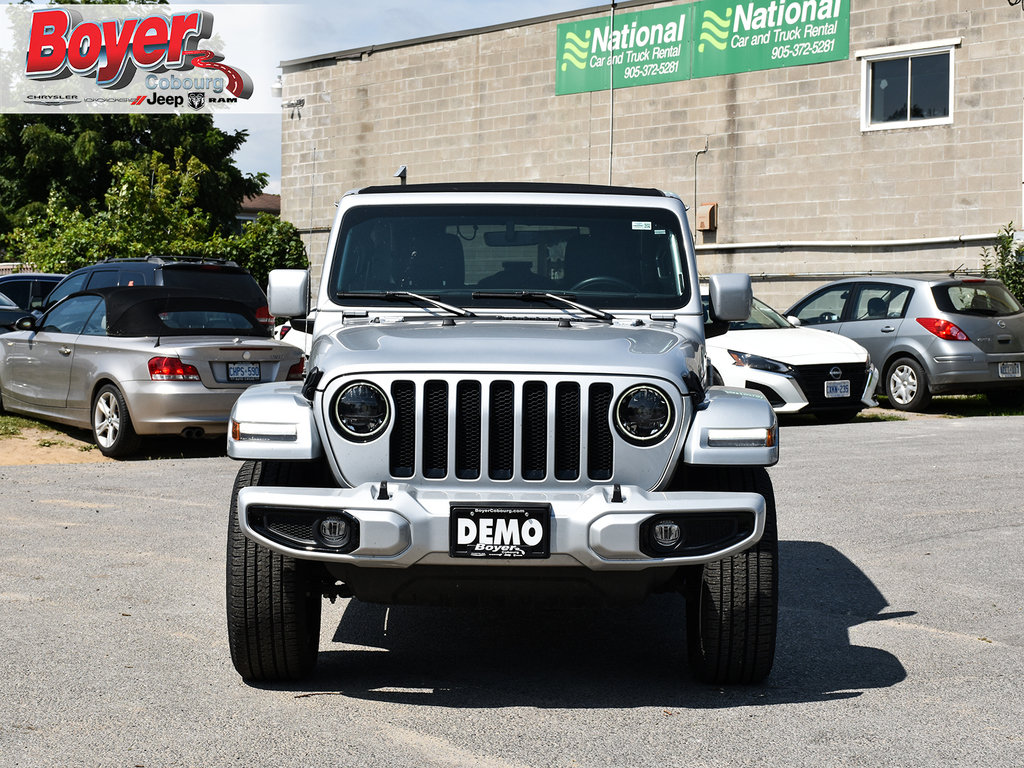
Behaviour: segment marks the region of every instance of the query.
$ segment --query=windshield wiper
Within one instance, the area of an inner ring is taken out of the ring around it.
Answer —
[[[442,302],[435,298],[407,291],[383,291],[379,292],[340,292],[335,294],[335,298],[348,299],[373,299],[391,301],[419,301],[427,303],[437,308],[442,309],[457,316],[468,317],[476,316],[471,311]]]
[[[592,307],[576,302],[574,294],[560,294],[545,292],[520,291],[512,292],[484,292],[479,291],[471,293],[473,299],[504,299],[524,301],[547,301],[559,303],[565,305],[610,324],[614,321],[614,315]]]

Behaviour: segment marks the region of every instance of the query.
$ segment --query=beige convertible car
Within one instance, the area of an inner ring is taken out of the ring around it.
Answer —
[[[138,451],[142,435],[216,436],[225,434],[232,404],[247,387],[258,383],[302,379],[302,355],[299,349],[271,338],[267,329],[245,305],[221,298],[198,296],[191,291],[161,287],[118,287],[97,289],[70,295],[37,319],[26,315],[9,326],[13,331],[0,335],[0,409],[92,430],[98,448],[107,456],[124,457]]]

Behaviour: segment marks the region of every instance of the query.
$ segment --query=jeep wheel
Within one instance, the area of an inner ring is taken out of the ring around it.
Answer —
[[[139,448],[141,441],[133,427],[125,399],[117,387],[111,384],[105,384],[96,394],[93,401],[91,422],[95,442],[103,455],[114,458],[121,458],[134,454]]]
[[[299,486],[307,484],[307,465],[266,461],[260,462],[246,461],[238,472],[231,500],[227,550],[227,618],[229,643],[233,665],[244,680],[254,682],[271,682],[296,680],[308,675],[316,665],[319,647],[322,592],[316,564],[281,555],[255,543],[242,534],[237,517],[237,499],[240,488],[257,485]]]
[[[907,357],[896,359],[889,367],[885,379],[885,393],[894,408],[907,411],[922,411],[931,399],[926,375],[921,365],[914,359]]]
[[[690,469],[701,478],[688,484],[692,489],[739,492],[755,492],[764,496],[767,504],[765,531],[759,543],[746,551],[695,569],[687,584],[687,633],[688,655],[691,672],[701,682],[716,684],[747,684],[761,682],[772,669],[775,651],[778,605],[778,543],[773,489],[766,470],[759,467],[694,467]]]

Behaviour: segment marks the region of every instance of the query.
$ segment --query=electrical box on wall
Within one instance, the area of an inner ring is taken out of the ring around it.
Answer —
[[[717,229],[718,223],[718,204],[713,202],[711,203],[705,203],[700,205],[697,210],[696,221],[696,229],[700,231],[712,231]]]

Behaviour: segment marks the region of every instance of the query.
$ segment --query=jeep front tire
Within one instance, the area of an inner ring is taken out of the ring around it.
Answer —
[[[230,650],[233,664],[244,680],[251,682],[273,682],[297,680],[309,675],[318,662],[322,593],[317,564],[280,555],[246,538],[240,529],[237,516],[238,491],[242,488],[255,485],[302,486],[309,480],[307,468],[301,464],[269,461],[246,461],[236,477],[231,501],[227,548],[227,619]]]
[[[690,470],[700,475],[699,480],[689,483],[689,490],[755,492],[762,495],[766,502],[765,530],[758,544],[748,550],[694,569],[690,572],[685,593],[686,598],[688,658],[691,672],[698,681],[717,685],[758,683],[771,672],[775,652],[778,606],[778,543],[775,504],[772,486],[766,470],[759,467],[697,467]]]

